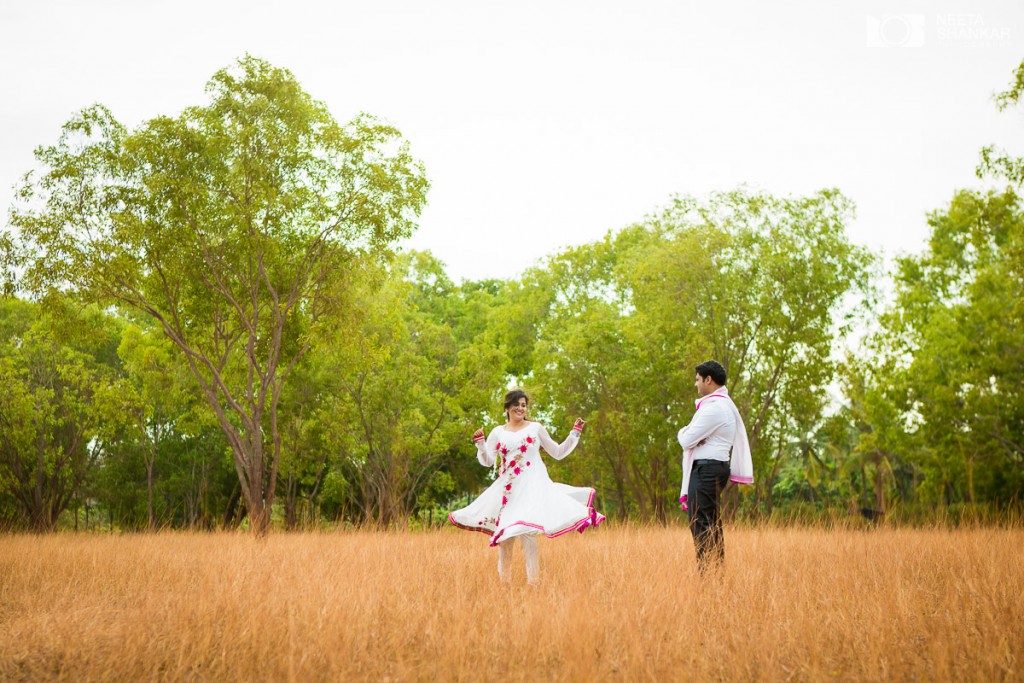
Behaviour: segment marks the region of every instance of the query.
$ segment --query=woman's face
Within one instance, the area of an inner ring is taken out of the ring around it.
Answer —
[[[516,421],[525,419],[528,403],[527,398],[521,398],[508,409],[509,421]]]

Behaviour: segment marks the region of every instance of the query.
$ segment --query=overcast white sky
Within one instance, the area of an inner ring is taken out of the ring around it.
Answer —
[[[837,186],[859,207],[851,238],[888,254],[920,249],[928,232],[924,213],[946,205],[956,188],[980,186],[973,173],[981,146],[994,142],[1024,154],[1024,114],[996,112],[990,96],[1006,87],[1024,55],[1024,3],[1018,0],[733,2],[466,0],[433,3],[425,0],[245,2],[0,0],[0,205],[10,206],[13,184],[33,163],[32,148],[55,141],[61,124],[80,108],[101,101],[129,126],[203,101],[203,86],[213,73],[248,51],[291,70],[311,95],[326,102],[339,121],[365,110],[398,125],[424,163],[433,185],[420,229],[409,244],[438,254],[454,278],[511,277],[563,247],[588,242],[645,216],[677,193],[701,195],[743,184],[783,195]]]

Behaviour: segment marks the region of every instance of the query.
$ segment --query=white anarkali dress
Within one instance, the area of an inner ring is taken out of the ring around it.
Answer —
[[[478,461],[485,466],[493,466],[496,461],[500,462],[497,478],[479,497],[466,507],[449,513],[449,521],[460,528],[491,534],[491,546],[523,534],[541,534],[553,538],[575,530],[582,533],[587,527],[599,524],[606,518],[592,508],[595,490],[588,487],[576,487],[552,481],[540,454],[541,447],[553,457],[560,460],[568,455],[578,444],[580,432],[574,429],[562,444],[557,444],[539,423],[529,422],[525,428],[512,432],[501,426],[494,428],[486,440],[477,441]]]

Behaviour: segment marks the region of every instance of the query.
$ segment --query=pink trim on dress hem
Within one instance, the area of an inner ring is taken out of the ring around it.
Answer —
[[[581,533],[591,526],[597,526],[606,519],[604,515],[599,515],[592,508],[587,517],[580,520],[571,526],[552,534],[543,534],[548,538],[552,539],[563,535],[572,531],[578,531]],[[497,535],[493,536],[490,543],[491,547],[496,547],[499,543],[501,538],[506,530],[514,526],[519,525],[530,527],[544,532],[544,528],[539,525],[523,521],[516,521],[504,527]]]
[[[578,531],[581,533],[591,526],[598,526],[601,522],[605,521],[606,517],[596,512],[592,506],[593,500],[596,494],[596,489],[591,489],[587,502],[588,512],[587,516],[566,528],[551,534],[544,533],[547,538],[556,538],[572,531]],[[506,531],[513,526],[520,525],[540,530],[543,533],[544,527],[530,522],[522,521],[517,521],[507,525],[491,537],[490,547],[494,547],[498,545],[499,541]]]
[[[490,535],[493,533],[488,529],[481,527],[473,527],[464,525],[459,523],[453,518],[451,513],[449,513],[448,518],[449,522],[461,529],[471,531],[475,531],[485,533]]]

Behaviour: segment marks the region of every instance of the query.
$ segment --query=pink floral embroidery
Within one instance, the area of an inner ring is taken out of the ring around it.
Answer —
[[[526,463],[527,466],[530,466],[532,462],[528,461]]]
[[[504,458],[499,470],[499,475],[503,475],[511,470],[522,463],[515,459],[528,452],[529,448],[526,444],[533,444],[537,441],[530,436],[526,436],[517,446],[507,443],[499,449],[499,453],[505,456],[509,456],[509,450],[515,451],[518,449],[518,455],[514,455],[510,458]]]
[[[513,486],[513,482],[522,472],[522,462],[526,462],[527,467],[531,465],[531,462],[517,459],[518,455],[511,458],[505,459],[500,470],[500,475],[507,477],[502,498],[501,507],[498,512],[496,526],[500,527],[500,520],[505,507],[508,504]],[[535,440],[530,436],[526,436],[518,447],[519,454],[524,454],[528,452],[529,448],[528,444],[534,444]],[[509,449],[509,444],[504,445],[500,448],[501,454],[508,455]],[[516,450],[516,446],[511,446],[512,450]]]

